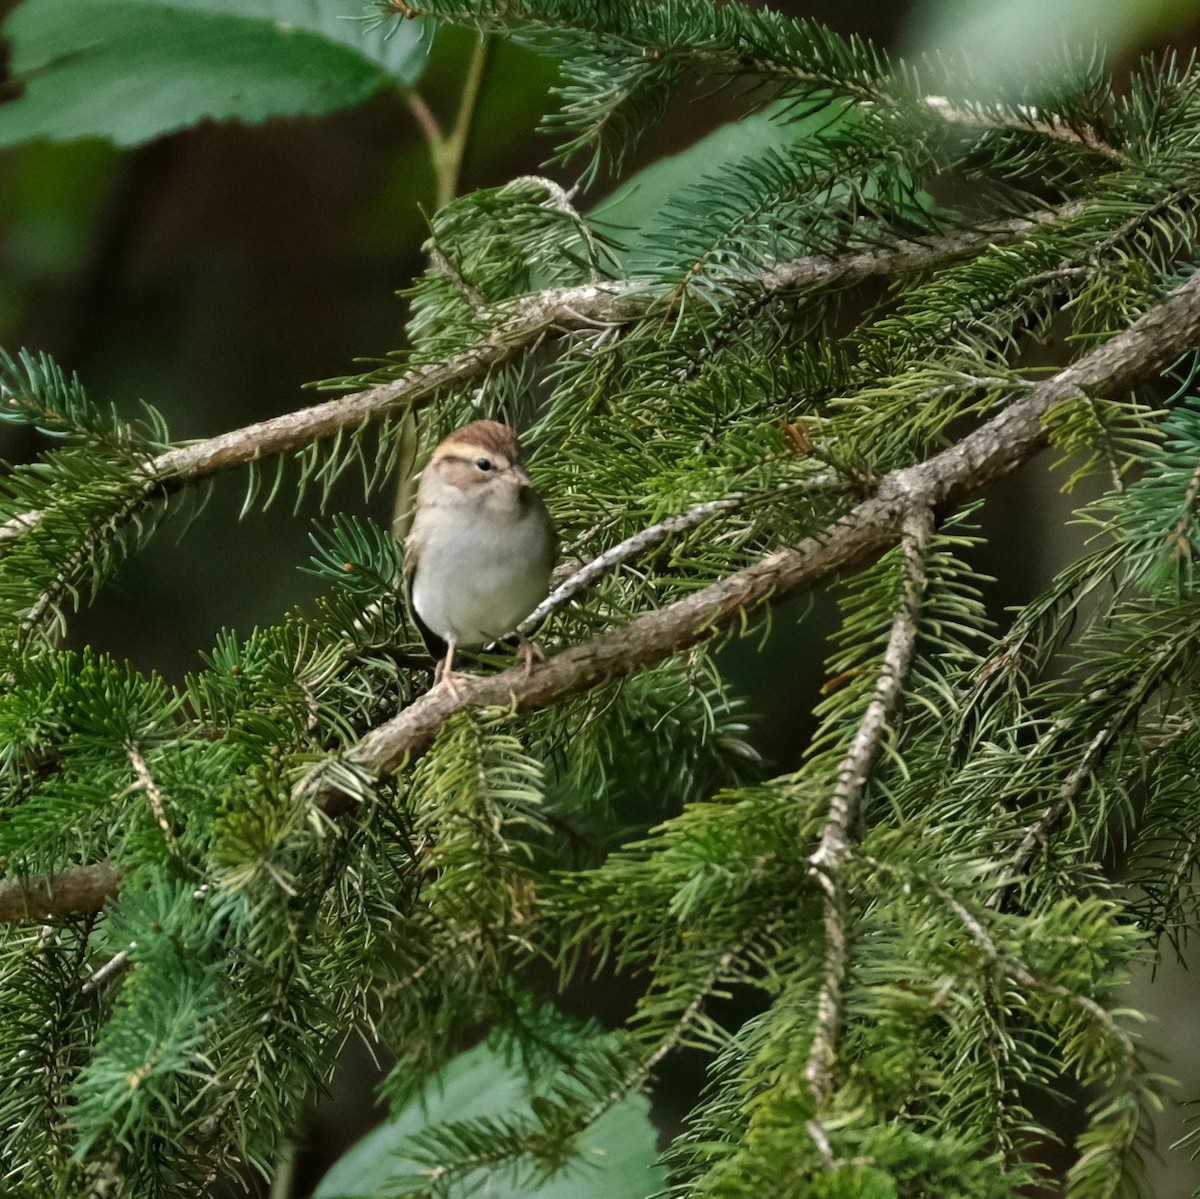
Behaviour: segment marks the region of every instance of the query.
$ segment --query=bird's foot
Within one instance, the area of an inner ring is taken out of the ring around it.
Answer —
[[[455,645],[450,642],[446,656],[437,665],[435,669],[433,690],[444,690],[449,692],[456,702],[462,702],[463,697],[452,669]]]
[[[535,642],[522,638],[520,642],[519,651],[525,663],[525,677],[529,676],[532,670],[534,658],[540,662],[546,661],[546,655],[539,645]]]
[[[463,696],[458,684],[458,680],[451,670],[442,671],[441,677],[435,685],[434,690],[447,691],[456,702],[462,702]]]

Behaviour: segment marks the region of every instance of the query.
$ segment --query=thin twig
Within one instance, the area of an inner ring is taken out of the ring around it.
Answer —
[[[1010,858],[1009,870],[1016,875],[1022,873],[1037,849],[1045,843],[1051,831],[1075,801],[1090,778],[1108,746],[1128,717],[1124,711],[1099,730],[1088,744],[1077,763],[1060,787],[1053,800],[1024,832],[1021,840]],[[988,906],[994,906],[1005,888],[1001,886],[989,899]]]
[[[1200,490],[1200,464],[1198,464],[1190,477],[1183,501],[1179,518],[1168,539],[1171,546],[1170,556],[1174,561],[1191,557],[1191,544],[1187,534],[1192,520],[1193,512]]]
[[[137,784],[147,795],[153,814],[163,833],[169,850],[173,854],[178,854],[178,848],[171,824],[167,817],[163,795],[150,770],[148,765],[137,744],[128,740],[125,745],[126,752],[137,778]]]
[[[435,166],[438,176],[438,204],[441,208],[456,197],[467,143],[475,111],[489,51],[489,41],[480,38],[473,47],[463,84],[454,126],[447,137],[435,148]]]
[[[714,989],[735,960],[752,940],[757,929],[751,929],[739,937],[738,941],[720,954],[684,1011],[674,1023],[670,1031],[649,1054],[630,1071],[612,1091],[590,1109],[581,1123],[581,1130],[591,1126],[616,1104],[641,1087],[661,1061],[679,1046],[686,1032],[696,1020]]]
[[[422,96],[414,90],[407,90],[402,93],[406,103],[431,149],[442,142],[444,135],[437,117]]]
[[[426,141],[435,178],[435,205],[439,210],[455,199],[467,140],[476,105],[487,55],[487,41],[476,42],[467,66],[454,127],[446,134],[435,114],[416,90],[405,90],[402,94]]]
[[[917,500],[904,517],[902,533],[903,556],[900,592],[875,688],[844,759],[839,765],[829,810],[817,850],[809,857],[810,869],[822,886],[825,957],[822,982],[818,993],[816,1025],[804,1076],[819,1111],[828,1101],[843,1021],[844,995],[850,960],[848,896],[842,868],[851,851],[852,840],[870,772],[899,713],[918,632],[918,623],[927,583],[927,561],[934,520],[933,509]]]
[[[1077,127],[1067,124],[1056,115],[1044,116],[1035,106],[1023,105],[1018,107],[1019,118],[1015,120],[987,115],[979,112],[954,107],[946,96],[928,95],[923,98],[923,104],[951,124],[987,130],[1027,130],[1064,143],[1081,147],[1098,154],[1112,162],[1120,164],[1125,161],[1121,152],[1105,141],[1092,126]]]
[[[601,252],[589,223],[580,213],[573,202],[577,188],[569,192],[554,180],[543,176],[529,175],[515,177],[508,186],[519,184],[532,184],[542,188],[550,198],[552,207],[572,221],[580,237],[587,244],[592,283],[600,280],[597,265],[601,259]]]
[[[563,607],[595,582],[621,565],[635,561],[673,536],[691,530],[718,515],[732,511],[762,497],[761,493],[736,492],[719,499],[701,502],[683,512],[643,529],[598,555],[568,575],[521,624],[516,631],[520,636],[528,636],[552,613]],[[793,488],[823,488],[838,482],[830,475],[821,475],[798,483],[781,486],[781,491]]]
[[[87,994],[100,988],[113,978],[118,976],[126,970],[130,964],[130,951],[126,949],[120,951],[94,972],[81,988],[82,994]]]
[[[983,952],[990,964],[998,968],[1027,992],[1041,992],[1067,1001],[1080,1008],[1109,1034],[1121,1043],[1123,1059],[1130,1062],[1136,1055],[1136,1047],[1132,1037],[1117,1025],[1111,1013],[1089,996],[1078,994],[1067,987],[1038,977],[1022,962],[1002,954],[981,922],[959,901],[949,892],[937,885],[926,882],[926,886],[941,900],[960,922],[978,948]]]
[[[385,1001],[393,998],[402,991],[415,984],[431,969],[451,954],[469,943],[482,937],[484,931],[478,927],[471,927],[461,932],[444,945],[440,947],[407,975],[387,985],[375,994],[378,1000]]]
[[[1176,642],[1168,641],[1148,659],[1137,683],[1114,713],[1094,735],[1051,801],[1032,824],[1025,828],[1008,864],[1008,877],[997,886],[987,900],[987,907],[996,907],[1006,892],[1027,869],[1038,849],[1047,843],[1052,832],[1075,803],[1126,725],[1138,712],[1157,683],[1160,669],[1179,650]],[[1070,726],[1070,721],[1064,717],[1055,721],[1045,739],[1053,738]],[[1087,698],[1097,701],[1106,699],[1109,693],[1102,688]]]

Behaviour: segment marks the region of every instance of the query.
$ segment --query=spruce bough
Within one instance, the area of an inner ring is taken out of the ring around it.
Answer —
[[[1132,966],[1184,939],[1196,914],[1195,504],[1200,490],[1200,284],[1192,270],[1200,179],[1200,76],[1146,66],[1119,97],[1093,60],[1011,102],[940,66],[902,64],[813,24],[731,4],[431,2],[383,9],[380,19],[463,23],[561,58],[563,160],[585,180],[624,161],[640,134],[689,81],[757,81],[751,102],[780,102],[778,143],[679,193],[620,248],[561,186],[529,176],[463,197],[434,215],[428,269],[412,289],[408,348],[328,401],[198,444],[176,445],[153,412],[136,423],[91,404],[82,385],[46,358],[22,352],[0,362],[4,417],[56,435],[39,466],[11,468],[0,509],[3,799],[0,961],[0,1168],[14,1194],[197,1195],[247,1162],[268,1173],[349,1034],[397,1056],[383,1092],[399,1106],[482,1028],[530,1061],[553,1047],[571,1077],[519,1117],[431,1126],[418,1141],[427,1170],[396,1189],[417,1196],[494,1171],[528,1188],[570,1166],[577,1139],[682,1044],[711,1051],[710,1084],[666,1154],[670,1196],[1018,1196],[1039,1180],[1040,1098],[1074,1079],[1088,1103],[1064,1185],[1072,1196],[1138,1194],[1148,1118],[1166,1084],[1146,1063],[1120,989]],[[93,652],[61,648],[70,612],[135,553],[174,498],[217,470],[244,470],[251,506],[360,468],[369,487],[385,479],[414,413],[428,445],[479,414],[521,423],[569,559],[539,634],[549,658],[426,695],[430,670],[399,601],[400,553],[388,530],[335,515],[313,547],[326,598],[247,638],[226,635],[178,688]],[[801,769],[779,776],[745,749],[740,711],[714,666],[714,648],[762,628],[775,604],[822,584],[834,589],[841,615],[814,710],[818,726]],[[1050,447],[1068,484],[1093,476],[1105,493],[1078,511],[1097,534],[1047,591],[995,629],[984,614],[975,516],[991,485]],[[526,993],[533,967],[549,959],[564,983],[598,960],[647,980],[636,1014],[614,1038],[568,1029]],[[666,820],[612,848],[622,817],[652,794],[669,797]],[[758,1015],[725,1027],[711,1001],[737,984],[759,992]],[[1122,849],[1123,877],[1099,867]],[[1031,370],[1032,346],[1056,364]]]

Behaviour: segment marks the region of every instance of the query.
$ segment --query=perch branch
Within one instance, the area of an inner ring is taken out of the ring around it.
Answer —
[[[1153,377],[1200,343],[1200,273],[1196,273],[1124,330],[1057,374],[1024,391],[1021,399],[952,446],[921,463],[892,472],[881,479],[874,494],[795,547],[781,550],[695,593],[561,652],[527,672],[518,666],[491,677],[460,680],[461,701],[444,691],[429,693],[362,738],[340,762],[375,779],[388,776],[428,751],[442,725],[461,703],[531,709],[663,661],[759,611],[868,562],[899,540],[905,515],[922,503],[947,511],[1022,465],[1047,445],[1047,418],[1063,401],[1082,394],[1103,398],[1121,393],[1140,380]],[[0,880],[0,922],[95,910],[116,890],[121,874],[111,863],[99,863],[40,878]],[[354,804],[316,766],[299,785],[332,816],[347,811]]]
[[[921,502],[946,511],[1006,475],[1044,448],[1048,438],[1047,418],[1058,405],[1081,394],[1104,398],[1121,392],[1140,379],[1153,376],[1200,342],[1200,276],[1199,272],[1171,292],[1162,302],[1088,355],[1027,390],[1021,399],[954,445],[919,464],[894,471],[880,479],[876,492],[823,530],[790,549],[783,549],[693,594],[560,652],[529,672],[518,666],[491,677],[460,681],[461,702],[445,691],[431,692],[364,737],[346,756],[346,762],[374,777],[387,776],[427,751],[441,726],[460,703],[534,709],[659,662],[706,639],[770,603],[778,603],[837,574],[860,567],[898,541],[905,515]]]

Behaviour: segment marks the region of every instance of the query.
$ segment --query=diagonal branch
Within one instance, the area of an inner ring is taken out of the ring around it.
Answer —
[[[1054,831],[1076,804],[1092,777],[1103,762],[1124,729],[1138,714],[1161,679],[1164,667],[1178,653],[1178,641],[1169,640],[1146,661],[1136,684],[1086,745],[1069,773],[1038,817],[1021,831],[1021,838],[1009,859],[1007,876],[993,891],[986,902],[989,908],[997,907],[1006,893],[1029,867],[1036,854],[1047,845]],[[1110,697],[1104,688],[1089,695],[1090,700],[1106,700]],[[1050,732],[1054,735],[1061,730],[1055,726]]]
[[[690,530],[719,515],[734,511],[764,497],[766,493],[736,492],[721,498],[702,502],[639,531],[573,570],[568,567],[564,578],[521,624],[515,632],[524,637],[534,632],[546,617],[562,608],[598,580],[621,565],[638,559],[673,536]],[[781,484],[776,491],[829,489],[837,485],[838,480],[829,472],[798,481]]]
[[[443,691],[429,693],[365,736],[340,759],[313,768],[298,786],[332,817],[349,811],[355,800],[335,782],[339,772],[372,779],[387,778],[428,751],[443,724],[463,704],[531,710],[658,663],[832,577],[861,567],[900,540],[905,516],[921,504],[948,511],[1022,465],[1048,444],[1048,418],[1063,401],[1082,394],[1101,398],[1121,394],[1140,381],[1154,377],[1200,343],[1200,271],[1171,291],[1159,304],[1083,358],[1023,392],[1022,398],[955,444],[923,462],[884,475],[874,494],[795,547],[783,549],[693,594],[566,649],[531,670],[515,667],[494,676],[459,681],[460,700]],[[23,920],[28,902],[30,915],[59,916],[71,911],[94,911],[118,887],[120,872],[109,862],[65,871],[53,877],[0,881],[0,920]]]
[[[1200,342],[1200,277],[1198,273],[1176,288],[1157,306],[1088,355],[1026,391],[1021,399],[944,451],[921,463],[891,472],[880,480],[876,493],[794,548],[784,549],[693,594],[565,650],[529,672],[518,666],[492,677],[460,681],[461,702],[444,690],[430,693],[366,736],[346,755],[345,762],[372,777],[388,776],[426,752],[443,724],[460,703],[533,709],[665,660],[762,609],[811,588],[837,574],[859,568],[898,541],[905,516],[920,502],[948,510],[1017,468],[1045,447],[1048,437],[1047,417],[1064,401],[1082,394],[1104,397],[1123,392],[1139,380],[1154,376]]]
[[[545,337],[627,325],[653,312],[668,311],[672,290],[638,278],[547,289],[495,305],[493,326],[474,345],[453,356],[415,367],[399,379],[163,452],[138,472],[149,496],[155,491],[173,491],[217,473],[268,457],[299,450],[311,444],[428,403],[440,392],[485,376],[496,367],[538,345]],[[1018,243],[1039,228],[1062,222],[1078,213],[1082,206],[1075,204],[917,240],[902,240],[885,247],[838,256],[810,256],[764,269],[757,282],[767,293],[833,285],[850,286],[869,278],[915,272],[998,245]],[[0,546],[40,526],[40,513],[33,511],[15,515],[0,524]]]

